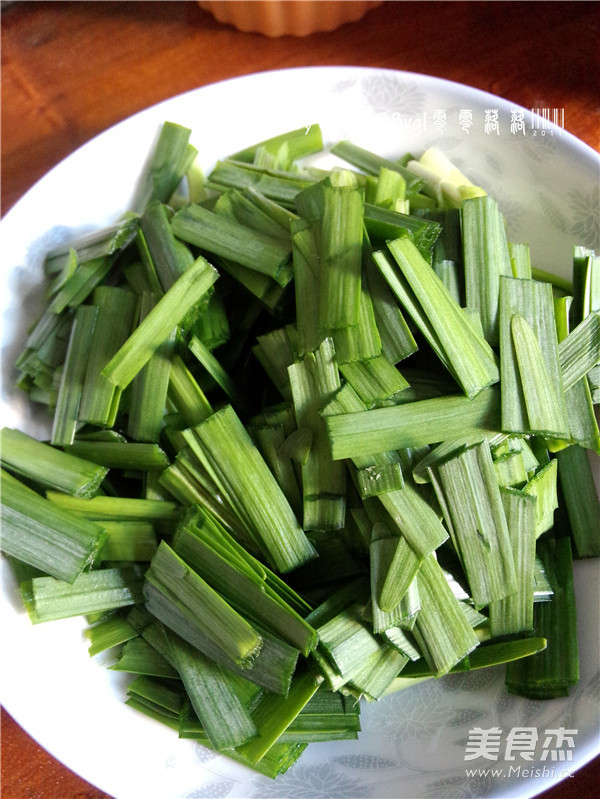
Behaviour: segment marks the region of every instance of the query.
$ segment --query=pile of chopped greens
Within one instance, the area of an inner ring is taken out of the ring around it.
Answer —
[[[280,135],[229,156],[203,177],[188,129],[166,122],[141,179],[135,208],[115,224],[46,255],[47,307],[32,327],[17,364],[19,385],[53,420],[49,441],[37,441],[19,430],[2,429],[2,543],[33,624],[85,614],[90,656],[111,650],[114,670],[130,673],[127,704],[177,731],[272,777],[286,770],[311,742],[357,738],[361,703],[448,673],[505,664],[507,691],[536,700],[564,696],[579,678],[572,560],[600,555],[600,509],[587,451],[600,454],[600,435],[593,407],[600,402],[600,257],[578,245],[573,249],[572,283],[531,267],[528,244],[508,241],[499,203],[470,181],[437,149],[391,161],[344,140],[331,148],[338,165],[326,171],[302,162],[324,148],[319,125]]]

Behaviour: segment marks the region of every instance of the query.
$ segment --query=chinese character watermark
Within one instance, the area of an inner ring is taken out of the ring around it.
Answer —
[[[447,117],[446,110],[442,109],[437,109],[433,111],[433,127],[442,135],[443,131],[447,124]]]
[[[549,755],[552,761],[563,761],[565,760],[572,761],[572,750],[574,747],[574,737],[579,730],[568,730],[564,728],[558,728],[545,730],[546,738],[543,743],[543,748],[541,756],[541,760],[547,760]],[[555,739],[555,745],[551,749],[552,740]]]
[[[493,109],[489,108],[485,109],[484,122],[484,130],[487,135],[494,133],[498,136],[500,132],[499,125],[499,114],[498,109]]]
[[[469,730],[469,736],[466,744],[464,760],[468,761],[480,758],[497,762],[502,749],[505,761],[513,761],[519,758],[528,761],[533,761],[535,756],[538,742],[542,740],[542,747],[539,759],[543,761],[549,760],[555,762],[572,761],[577,729],[568,729],[564,727],[545,729],[543,738],[538,734],[538,730],[533,727],[514,727],[507,731],[503,741],[503,730],[497,726],[487,729],[476,727]]]
[[[510,130],[511,134],[515,135],[521,133],[522,135],[526,135],[525,126],[525,112],[522,110],[513,108],[511,111],[510,126]]]
[[[461,109],[459,112],[459,125],[464,132],[468,135],[473,122],[473,115],[472,110],[468,109]]]
[[[498,136],[502,133],[510,133],[511,137],[540,136],[553,136],[556,132],[561,133],[564,128],[564,108],[533,108],[529,111],[516,107],[510,108],[510,115],[503,109],[488,107],[476,112],[482,116],[484,134],[488,136]],[[476,118],[472,109],[464,108],[449,113],[447,109],[437,108],[416,116],[406,116],[398,112],[381,111],[378,115],[378,119],[381,124],[398,126],[418,135],[430,128],[442,135],[450,129],[451,124],[457,125],[464,134],[468,135],[474,130],[480,131],[481,120]],[[306,133],[310,132],[311,125],[305,125]]]
[[[486,729],[477,727],[469,731],[469,739],[466,746],[465,760],[470,760],[481,757],[491,760],[497,760],[501,743],[502,730],[497,727]]]
[[[536,728],[524,728],[516,727],[511,729],[507,736],[505,754],[505,760],[515,760],[515,756],[512,751],[518,751],[522,759],[529,760],[533,760],[538,737],[538,733]]]

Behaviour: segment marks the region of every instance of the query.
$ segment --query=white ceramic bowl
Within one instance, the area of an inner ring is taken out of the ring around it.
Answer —
[[[89,658],[79,618],[32,627],[22,609],[10,575],[4,573],[2,601],[2,703],[18,722],[61,762],[117,799],[184,799],[200,798],[321,799],[371,797],[532,797],[598,754],[599,618],[598,561],[576,563],[577,596],[580,628],[581,681],[568,698],[544,703],[509,696],[504,689],[502,668],[432,680],[363,708],[360,741],[311,745],[292,770],[272,781],[188,741],[123,705],[126,679]],[[426,76],[377,69],[334,67],[293,69],[253,75],[208,86],[161,103],[113,127],[72,154],[32,188],[1,222],[3,361],[2,423],[42,436],[48,429],[48,419],[32,412],[25,398],[12,389],[12,364],[41,293],[41,265],[45,250],[73,234],[111,222],[129,207],[138,175],[161,122],[168,119],[189,126],[207,169],[219,158],[252,143],[292,128],[319,123],[328,144],[344,138],[391,158],[435,145],[442,149],[471,179],[497,197],[506,216],[511,240],[529,242],[535,266],[568,276],[574,243],[599,249],[598,154],[558,127],[544,127],[523,108],[471,88]],[[535,728],[540,739],[534,762],[505,760],[502,747],[497,761],[465,761],[465,743],[474,727],[499,727],[504,737],[515,727]],[[562,763],[541,762],[542,737],[547,729],[577,729],[570,760]],[[483,771],[469,777],[466,769],[491,767],[502,770],[502,777]],[[523,115],[524,129],[511,131],[511,122]],[[497,112],[498,129],[485,127]],[[315,157],[317,163],[330,164],[330,155]]]

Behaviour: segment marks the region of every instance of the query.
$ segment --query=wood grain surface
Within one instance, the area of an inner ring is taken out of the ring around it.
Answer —
[[[434,75],[488,91],[528,108],[537,107],[564,108],[564,127],[594,149],[600,150],[600,132],[598,30],[598,2],[385,2],[361,20],[329,33],[272,39],[256,34],[245,34],[218,23],[194,2],[161,2],[15,2],[2,5],[1,45],[2,71],[2,175],[1,208],[3,215],[48,170],[92,137],[141,109],[190,89],[235,76],[274,69],[312,65],[350,65],[383,67]],[[64,767],[40,748],[4,710],[2,714],[2,799],[111,799]],[[600,758],[543,794],[544,799],[584,799],[598,796],[600,763]]]

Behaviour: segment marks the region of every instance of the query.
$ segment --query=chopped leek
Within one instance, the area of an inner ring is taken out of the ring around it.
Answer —
[[[189,129],[167,122],[144,169],[132,211],[111,227],[56,249],[45,260],[47,307],[32,326],[17,361],[18,386],[48,411],[52,426],[49,444],[12,429],[2,430],[2,547],[32,623],[86,615],[89,655],[110,652],[114,670],[134,675],[125,699],[129,707],[273,779],[287,770],[311,741],[348,740],[359,736],[359,700],[374,701],[422,680],[506,663],[507,690],[537,700],[566,694],[579,677],[571,546],[576,557],[598,556],[600,510],[587,450],[600,452],[600,435],[592,407],[599,395],[599,256],[579,246],[573,250],[573,282],[536,269],[528,245],[507,242],[501,207],[435,148],[394,161],[344,141],[331,149],[353,168],[319,169],[296,160],[324,149],[318,125],[273,136],[218,162],[204,181]]]
[[[142,577],[135,567],[126,566],[95,570],[81,574],[71,583],[51,577],[34,577],[31,582],[31,590],[33,601],[30,616],[33,623],[37,623],[77,616],[99,611],[105,611],[132,605],[142,602]]]
[[[98,463],[91,463],[84,457],[79,456],[73,451],[66,453],[36,440],[17,430],[1,428],[1,458],[3,467],[23,478],[28,479],[43,486],[75,496],[88,498],[95,494],[107,473],[108,469]]]
[[[66,509],[58,507],[6,472],[1,471],[2,489],[1,501],[2,527],[1,548],[4,553],[27,563],[54,577],[71,583],[89,566],[94,562],[106,538],[106,533],[101,525],[82,518]]]
[[[162,344],[167,341],[172,330],[199,301],[206,293],[217,278],[218,272],[201,256],[172,286],[103,368],[102,375],[116,387],[123,390],[145,365]]]

